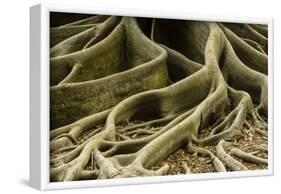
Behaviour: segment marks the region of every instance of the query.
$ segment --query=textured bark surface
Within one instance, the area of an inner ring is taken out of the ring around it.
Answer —
[[[267,73],[268,69],[267,48],[267,26],[256,24],[240,24],[158,19],[137,18],[110,16],[68,15],[57,13],[51,16],[50,45],[50,181],[65,181],[163,175],[262,169],[267,168],[267,131],[268,94]]]

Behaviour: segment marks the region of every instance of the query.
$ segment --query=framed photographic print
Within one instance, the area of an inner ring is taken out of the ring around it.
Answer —
[[[90,7],[84,8],[61,5],[38,5],[31,8],[30,16],[31,30],[31,122],[30,137],[31,162],[30,182],[33,187],[42,190],[106,186],[131,184],[161,183],[165,182],[242,177],[273,175],[273,129],[272,125],[273,113],[273,93],[272,89],[273,53],[273,19],[265,19],[199,15],[171,12],[148,12],[140,10],[122,10]]]

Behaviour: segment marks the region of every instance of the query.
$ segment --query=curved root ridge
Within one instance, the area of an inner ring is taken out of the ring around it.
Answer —
[[[225,144],[225,141],[223,140],[221,140],[216,147],[216,153],[219,159],[230,169],[234,171],[248,170],[248,168],[238,161],[225,152],[223,145]]]

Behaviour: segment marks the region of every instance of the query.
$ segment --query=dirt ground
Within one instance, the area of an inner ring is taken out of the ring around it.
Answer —
[[[153,167],[153,169],[157,169],[167,163],[171,167],[167,175],[186,174],[181,164],[184,163],[190,168],[191,173],[205,173],[216,172],[211,160],[207,157],[202,157],[195,153],[193,154],[189,154],[186,147],[184,147],[171,154],[164,160],[160,162],[160,163]],[[243,136],[237,138],[233,141],[228,141],[232,144],[225,146],[225,151],[228,152],[233,148],[238,148],[243,151],[254,155],[263,158],[268,158],[268,152],[260,150],[254,147],[260,145],[264,145],[268,147],[268,138],[258,133],[253,133],[247,128],[243,127],[241,130]],[[267,169],[267,165],[263,164],[256,164],[247,162],[237,157],[232,156],[246,166],[250,170],[256,170]],[[199,135],[199,139],[205,137],[213,130],[209,127],[200,131]],[[215,146],[208,146],[204,148],[215,154]],[[247,121],[251,123],[251,119]]]

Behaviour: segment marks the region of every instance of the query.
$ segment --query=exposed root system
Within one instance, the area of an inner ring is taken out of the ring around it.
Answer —
[[[81,20],[51,28],[50,69],[50,181],[65,181],[166,175],[221,172],[266,169],[268,161],[268,127],[267,123],[268,105],[268,89],[267,72],[268,68],[267,51],[267,27],[253,24],[240,24],[139,18],[108,16],[92,16]]]

